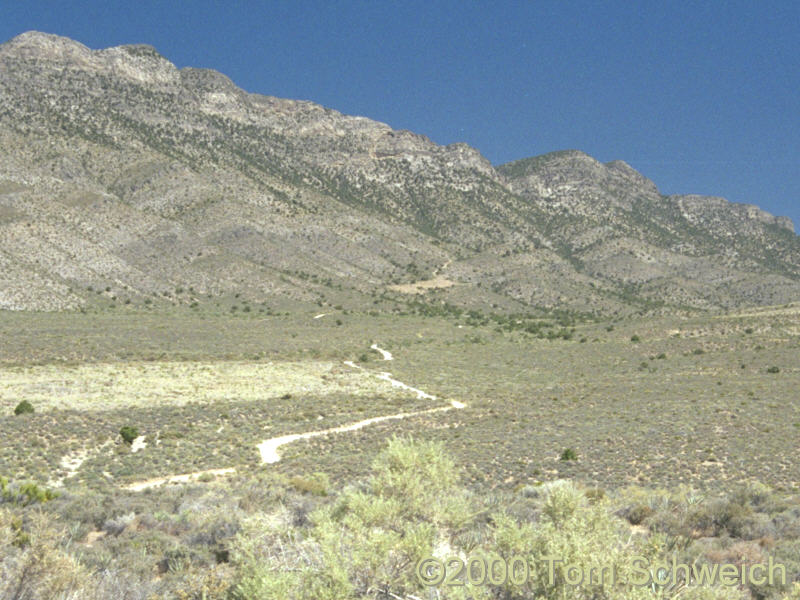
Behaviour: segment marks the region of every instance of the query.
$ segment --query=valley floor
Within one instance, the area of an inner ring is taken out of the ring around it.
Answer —
[[[0,428],[0,471],[13,493],[0,502],[26,514],[37,506],[74,528],[89,557],[103,550],[122,560],[114,524],[137,539],[128,522],[147,532],[140,515],[159,513],[176,527],[184,512],[224,492],[245,514],[288,494],[300,516],[336,494],[369,477],[388,440],[397,437],[435,443],[455,459],[461,484],[477,497],[532,497],[565,478],[590,491],[605,490],[637,531],[659,530],[658,502],[676,502],[688,510],[698,498],[725,497],[746,486],[782,496],[788,511],[800,494],[800,466],[795,459],[800,438],[800,363],[800,311],[791,306],[685,318],[671,317],[550,325],[475,314],[371,314],[342,310],[262,316],[198,313],[184,308],[128,314],[0,313]],[[725,535],[750,540],[711,517],[707,522],[668,525],[689,539]],[[764,525],[765,544],[796,544],[784,527]],[[133,444],[121,439],[120,428],[135,428]],[[33,406],[32,413],[14,414],[23,399]]]
[[[799,383],[800,315],[794,306],[703,317],[626,320],[613,323],[575,323],[569,339],[550,339],[473,318],[338,314],[320,320],[304,313],[269,317],[196,315],[187,310],[139,315],[0,313],[0,336],[9,342],[0,349],[0,405],[6,441],[0,449],[0,474],[44,482],[62,479],[99,486],[205,470],[259,464],[256,446],[271,437],[296,436],[278,470],[288,473],[322,469],[343,480],[363,473],[386,436],[407,434],[442,441],[467,468],[471,482],[478,487],[511,487],[566,477],[601,486],[686,484],[701,488],[723,489],[740,480],[758,480],[790,491],[800,486],[800,467],[793,458],[800,432],[800,409],[795,392]],[[124,424],[136,427],[145,446],[133,453],[117,434]],[[304,433],[340,429],[364,419],[372,424],[340,434],[301,437]],[[12,411],[22,399],[31,402],[37,412],[17,418]],[[464,403],[464,410],[425,412]],[[577,455],[577,460],[560,460],[567,448]],[[62,467],[81,454],[80,467]],[[378,419],[401,413],[405,419]]]

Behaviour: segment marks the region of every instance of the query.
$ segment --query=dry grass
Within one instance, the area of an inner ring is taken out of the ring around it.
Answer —
[[[73,366],[51,365],[0,368],[0,411],[7,413],[22,399],[30,401],[38,411],[51,410],[104,410],[112,408],[170,405],[179,406],[188,403],[207,403],[234,399],[249,401],[289,394],[327,395],[345,393],[357,396],[393,393],[391,385],[360,371],[327,361],[265,363],[255,362],[155,362],[86,364]]]

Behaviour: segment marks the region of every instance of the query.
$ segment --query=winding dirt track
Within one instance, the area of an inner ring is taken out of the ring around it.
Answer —
[[[212,469],[183,474],[175,475],[159,478],[155,478],[121,486],[125,489],[131,491],[141,491],[167,483],[185,483],[196,480],[205,475],[214,476],[234,473],[236,469],[232,467],[227,468]]]
[[[370,347],[370,348],[380,353],[384,361],[385,360],[393,360],[393,355],[389,352],[381,348],[374,342]]]
[[[429,409],[369,418],[350,424],[327,429],[297,434],[291,434],[268,439],[257,445],[263,463],[271,464],[280,461],[279,448],[285,445],[299,440],[339,433],[354,431],[375,423],[391,420],[399,420],[415,416],[465,408],[465,404],[455,400],[450,400],[448,406],[437,407]],[[167,483],[183,483],[195,480],[204,475],[220,475],[236,472],[234,467],[219,469],[215,469],[151,479],[126,485],[122,488],[132,491],[140,491]],[[393,378],[391,373],[385,372],[375,373],[376,377],[388,382],[394,387],[400,388],[416,394],[419,399],[437,400],[436,396],[408,385]],[[392,354],[374,343],[370,348],[380,353],[384,361],[394,360]],[[366,370],[350,360],[343,363],[353,369]]]

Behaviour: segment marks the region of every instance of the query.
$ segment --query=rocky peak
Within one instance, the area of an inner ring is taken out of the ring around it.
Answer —
[[[657,189],[654,184],[623,161],[614,161],[604,164],[580,150],[562,150],[510,163],[499,168],[513,184],[518,185],[527,179],[536,179],[551,187],[556,186],[576,186],[595,185],[599,182],[627,183],[648,188],[657,194]]]
[[[178,69],[150,45],[126,45],[100,50],[93,50],[80,43],[65,37],[32,31],[20,35],[0,46],[0,55],[7,61],[33,61],[43,66],[45,71],[58,70],[66,67],[73,69],[131,79],[139,83],[174,83],[178,81]]]
[[[115,76],[126,78],[138,83],[153,84],[180,84],[180,74],[177,68],[150,45],[125,45],[93,52],[100,62],[101,69],[112,72]]]
[[[222,91],[227,92],[240,91],[230,78],[219,72],[209,69],[186,67],[180,70],[180,76],[182,81],[185,86],[194,88],[198,91],[205,92],[218,92]]]
[[[499,166],[498,170],[506,179],[509,186],[517,193],[557,202],[580,212],[603,210],[607,207],[614,206],[629,211],[635,201],[643,196],[658,197],[656,185],[621,160],[604,164],[583,152],[575,150],[566,150],[551,153]]]
[[[621,160],[617,160],[606,163],[606,167],[615,173],[631,182],[632,184],[646,189],[650,192],[655,194],[659,193],[655,183],[634,169],[627,163]]]
[[[35,31],[30,31],[21,34],[0,45],[0,54],[12,54],[21,59],[46,59],[60,61],[85,59],[92,52],[89,48],[78,42],[62,36]]]
[[[493,179],[497,179],[497,174],[490,161],[487,159],[476,149],[463,142],[457,142],[448,145],[444,148],[449,152],[447,153],[461,164],[480,172]]]

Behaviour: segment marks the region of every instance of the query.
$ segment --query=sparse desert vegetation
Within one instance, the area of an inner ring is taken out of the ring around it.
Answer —
[[[597,321],[560,315],[514,318],[450,309],[425,316],[412,299],[405,314],[348,312],[342,326],[311,311],[278,319],[200,314],[190,307],[151,312],[135,322],[115,315],[0,313],[0,330],[27,331],[0,349],[3,444],[0,453],[3,488],[0,523],[7,535],[2,564],[6,597],[14,585],[31,597],[118,598],[415,598],[428,593],[415,577],[414,562],[426,554],[444,559],[449,554],[502,558],[560,550],[589,567],[609,559],[625,569],[631,556],[678,557],[707,565],[776,559],[789,569],[786,586],[664,588],[662,598],[784,598],[800,575],[800,471],[786,445],[800,428],[800,408],[792,401],[800,373],[794,359],[800,346],[800,314],[776,309],[746,314]],[[523,584],[439,588],[440,598],[651,598],[654,590],[632,587],[546,585],[538,570]],[[399,412],[413,416],[281,445],[279,462],[263,464],[256,446],[265,439],[342,426]],[[220,329],[243,332],[236,353],[216,336]],[[421,397],[382,378],[384,372],[437,398]],[[64,360],[61,347],[69,338],[74,354],[92,354],[92,360]],[[93,331],[106,327],[106,346],[93,342]],[[461,410],[429,411],[457,400]],[[36,409],[14,414],[23,401]]]

